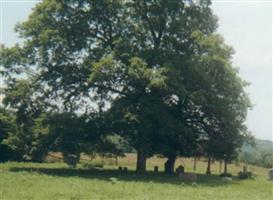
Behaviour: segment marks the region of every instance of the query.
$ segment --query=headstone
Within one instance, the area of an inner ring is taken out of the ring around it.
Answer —
[[[197,180],[197,175],[194,173],[179,173],[179,178],[184,181],[191,182],[196,182]]]
[[[77,156],[73,154],[68,154],[64,156],[64,158],[65,164],[66,162],[69,166],[70,167],[75,168],[77,164],[78,160]]]
[[[127,172],[128,170],[127,166],[126,168],[125,166],[123,169],[124,172]]]
[[[159,167],[158,166],[154,166],[154,172],[157,173],[158,173],[159,169]]]
[[[231,182],[232,181],[232,177],[223,177],[220,179],[227,182]]]
[[[181,165],[176,168],[176,172],[179,174],[184,173],[184,166]]]
[[[269,175],[269,180],[273,180],[273,168],[271,168],[268,173]]]
[[[122,167],[120,165],[118,168],[118,171],[122,171]]]
[[[103,168],[103,165],[101,164],[97,164],[95,165],[94,166],[94,167],[99,168]]]
[[[245,164],[243,167],[243,173],[247,173],[247,166]]]

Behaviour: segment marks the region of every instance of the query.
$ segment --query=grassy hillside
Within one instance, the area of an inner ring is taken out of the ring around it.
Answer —
[[[125,158],[119,159],[119,166],[128,166],[129,172],[119,172],[114,164],[114,160],[108,159],[97,158],[91,162],[84,161],[75,169],[69,169],[64,163],[46,163],[42,164],[32,163],[12,163],[0,164],[0,199],[7,200],[12,199],[35,199],[39,200],[48,199],[52,200],[67,199],[75,200],[86,199],[124,199],[128,200],[139,199],[166,199],[174,200],[178,199],[189,200],[201,200],[205,199],[216,200],[240,200],[244,199],[253,200],[268,200],[272,199],[272,182],[267,180],[267,170],[263,168],[251,166],[251,169],[256,175],[255,179],[242,181],[235,177],[232,182],[228,182],[222,181],[219,177],[219,163],[215,162],[212,166],[212,175],[208,176],[204,174],[206,167],[206,163],[202,160],[198,160],[197,169],[198,179],[196,183],[187,183],[182,181],[176,176],[165,175],[161,172],[157,174],[152,172],[153,166],[158,165],[161,171],[163,168],[164,159],[154,157],[148,160],[148,169],[150,170],[147,174],[139,175],[132,171],[135,167],[135,154],[128,154]],[[178,159],[177,165],[184,164],[186,171],[192,171],[193,163],[192,159]],[[242,169],[242,165],[229,165],[229,171],[235,175]],[[88,166],[104,163],[103,169],[85,168]]]

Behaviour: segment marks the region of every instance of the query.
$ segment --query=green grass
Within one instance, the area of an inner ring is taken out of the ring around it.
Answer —
[[[209,176],[204,175],[206,163],[200,160],[197,167],[198,179],[197,183],[187,183],[180,181],[176,175],[172,176],[161,173],[155,174],[151,171],[143,175],[138,175],[133,171],[135,163],[135,155],[128,155],[128,157],[119,160],[120,166],[127,166],[130,170],[126,173],[122,173],[116,170],[118,168],[113,165],[114,161],[110,159],[95,159],[92,163],[105,163],[104,169],[86,169],[80,164],[77,169],[69,169],[64,163],[45,163],[41,164],[33,163],[17,163],[13,162],[0,164],[0,200],[9,200],[34,199],[41,200],[48,199],[52,200],[67,199],[73,200],[90,199],[124,199],[128,200],[135,199],[167,199],[174,200],[178,199],[189,200],[239,200],[243,199],[252,200],[271,200],[273,192],[272,181],[267,181],[267,170],[259,167],[251,167],[252,171],[257,175],[254,179],[246,180],[239,180],[235,177],[233,181],[229,183],[222,181],[219,177],[219,163],[212,164],[212,170],[213,174]],[[148,160],[148,169],[152,169],[154,165],[158,165],[162,171],[164,159],[153,158]],[[193,162],[189,159],[179,159],[177,165],[182,163],[186,166],[186,171],[192,171]],[[229,165],[229,171],[235,175],[242,169],[242,166]]]

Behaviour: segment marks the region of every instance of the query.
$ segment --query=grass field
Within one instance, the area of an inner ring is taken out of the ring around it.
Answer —
[[[154,157],[148,160],[148,173],[143,175],[138,175],[133,171],[135,166],[135,155],[131,154],[126,157],[119,160],[119,166],[128,166],[129,172],[119,172],[114,164],[114,160],[98,158],[92,161],[93,164],[104,163],[103,169],[87,168],[86,165],[87,161],[83,161],[76,169],[71,169],[61,162],[55,163],[17,163],[13,162],[0,164],[0,200],[19,200],[23,199],[52,200],[66,199],[70,200],[93,199],[105,199],[109,200],[116,199],[122,199],[131,200],[136,199],[143,200],[147,199],[188,200],[273,200],[273,181],[267,181],[267,169],[251,166],[252,172],[256,175],[254,179],[246,180],[240,180],[236,177],[230,182],[225,182],[220,179],[219,174],[219,163],[215,162],[212,166],[212,176],[204,175],[206,164],[204,161],[198,161],[196,173],[198,174],[198,179],[196,183],[187,183],[183,182],[175,175],[172,176],[161,173],[156,174],[152,172],[153,166],[158,165],[161,171],[163,168],[164,159]],[[177,165],[184,164],[186,171],[192,171],[193,163],[191,159],[178,159]],[[229,165],[229,170],[235,177],[242,168],[242,165]]]

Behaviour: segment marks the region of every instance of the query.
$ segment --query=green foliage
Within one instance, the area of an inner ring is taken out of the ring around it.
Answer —
[[[160,0],[144,1],[110,0],[72,1],[44,0],[36,5],[28,20],[18,25],[15,29],[24,40],[22,45],[11,48],[1,47],[0,63],[4,68],[6,86],[4,103],[15,110],[16,120],[19,129],[8,138],[9,143],[19,150],[31,160],[41,161],[49,150],[60,151],[66,156],[72,154],[79,158],[80,152],[122,155],[122,148],[107,136],[118,135],[139,152],[137,171],[145,171],[146,158],[156,153],[173,158],[180,155],[189,156],[198,154],[228,161],[236,158],[238,150],[248,135],[244,122],[247,112],[251,105],[243,87],[247,85],[238,75],[238,70],[232,66],[231,61],[233,51],[216,32],[217,20],[211,10],[209,2],[188,3],[183,0],[164,1]],[[26,76],[25,80],[18,78],[15,73]]]
[[[0,159],[0,163],[5,162],[11,160],[12,160],[13,156],[12,155],[12,151],[9,147],[9,146],[2,144],[0,144],[0,156],[1,154]]]
[[[9,135],[16,131],[15,117],[14,117],[13,113],[9,110],[3,109],[5,108],[0,107],[0,162],[4,162],[12,160],[18,160],[22,159],[19,157],[21,157],[20,153],[11,148],[7,143],[7,138],[8,140]]]
[[[9,132],[13,131],[14,127],[13,125],[14,117],[9,111],[1,107],[0,108],[0,142],[2,142],[2,140],[8,137]]]

